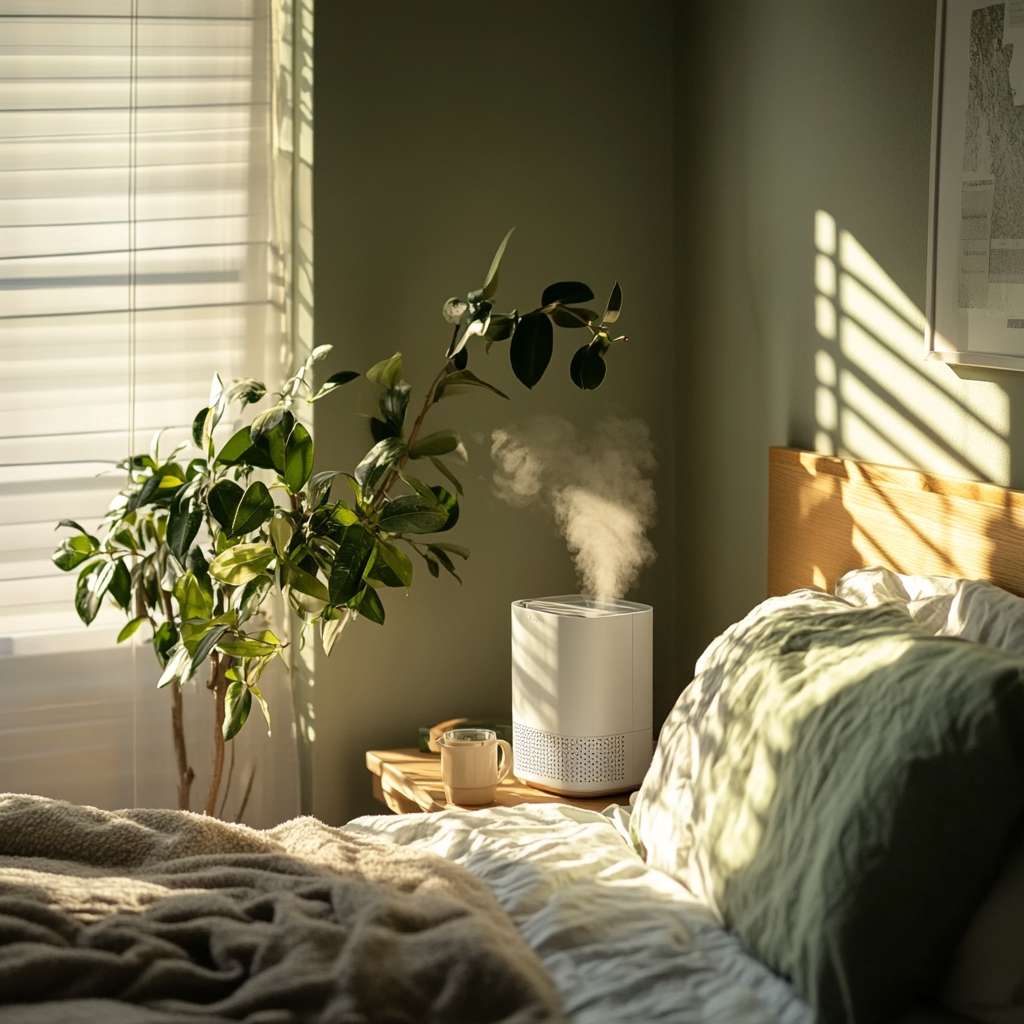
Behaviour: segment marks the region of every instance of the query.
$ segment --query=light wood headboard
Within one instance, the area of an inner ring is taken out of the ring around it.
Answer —
[[[768,591],[770,597],[801,587],[812,586],[832,591],[836,580],[848,570],[881,564],[904,574],[940,575],[989,580],[1019,596],[1024,596],[1024,493],[990,484],[958,480],[784,448],[769,449],[769,512]]]

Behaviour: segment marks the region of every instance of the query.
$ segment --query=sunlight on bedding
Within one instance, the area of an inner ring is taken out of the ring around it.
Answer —
[[[1007,393],[997,383],[960,379],[948,365],[924,361],[925,315],[849,231],[840,228],[832,215],[820,209],[815,215],[814,324],[823,344],[815,353],[815,448],[818,452],[895,465],[909,465],[929,471],[1008,484],[1010,471],[1010,405]]]

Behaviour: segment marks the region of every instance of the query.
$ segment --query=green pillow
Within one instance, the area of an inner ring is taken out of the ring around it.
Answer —
[[[716,641],[698,663],[698,674],[667,720],[633,816],[633,831],[651,864],[679,878],[715,909],[760,959],[791,980],[816,1011],[820,1024],[884,1022],[921,1000],[936,982],[972,912],[995,876],[1014,824],[1024,809],[1024,659],[970,641],[928,635],[897,606],[854,609],[834,598],[806,591],[767,601]]]

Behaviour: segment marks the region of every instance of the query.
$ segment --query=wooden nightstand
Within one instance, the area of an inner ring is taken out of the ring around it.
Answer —
[[[415,748],[367,751],[366,764],[372,775],[374,796],[397,814],[429,812],[458,807],[447,802],[441,779],[440,755],[422,752]],[[509,777],[498,785],[493,804],[483,806],[513,806],[526,802],[564,803],[584,809],[600,811],[612,803],[628,804],[629,792],[592,798],[573,798],[560,796],[537,789],[513,777]]]

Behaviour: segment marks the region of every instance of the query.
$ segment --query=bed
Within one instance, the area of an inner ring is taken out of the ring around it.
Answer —
[[[654,763],[634,807],[589,811],[558,804],[359,818],[336,830],[306,818],[264,833],[168,811],[102,812],[29,797],[0,797],[0,1023],[93,1020],[125,1022],[432,1021],[716,1022],[782,1024],[964,1019],[1009,1024],[1024,1015],[1024,849],[1018,831],[1024,805],[1024,601],[1024,493],[783,449],[770,452],[769,599],[711,644],[663,729]]]

